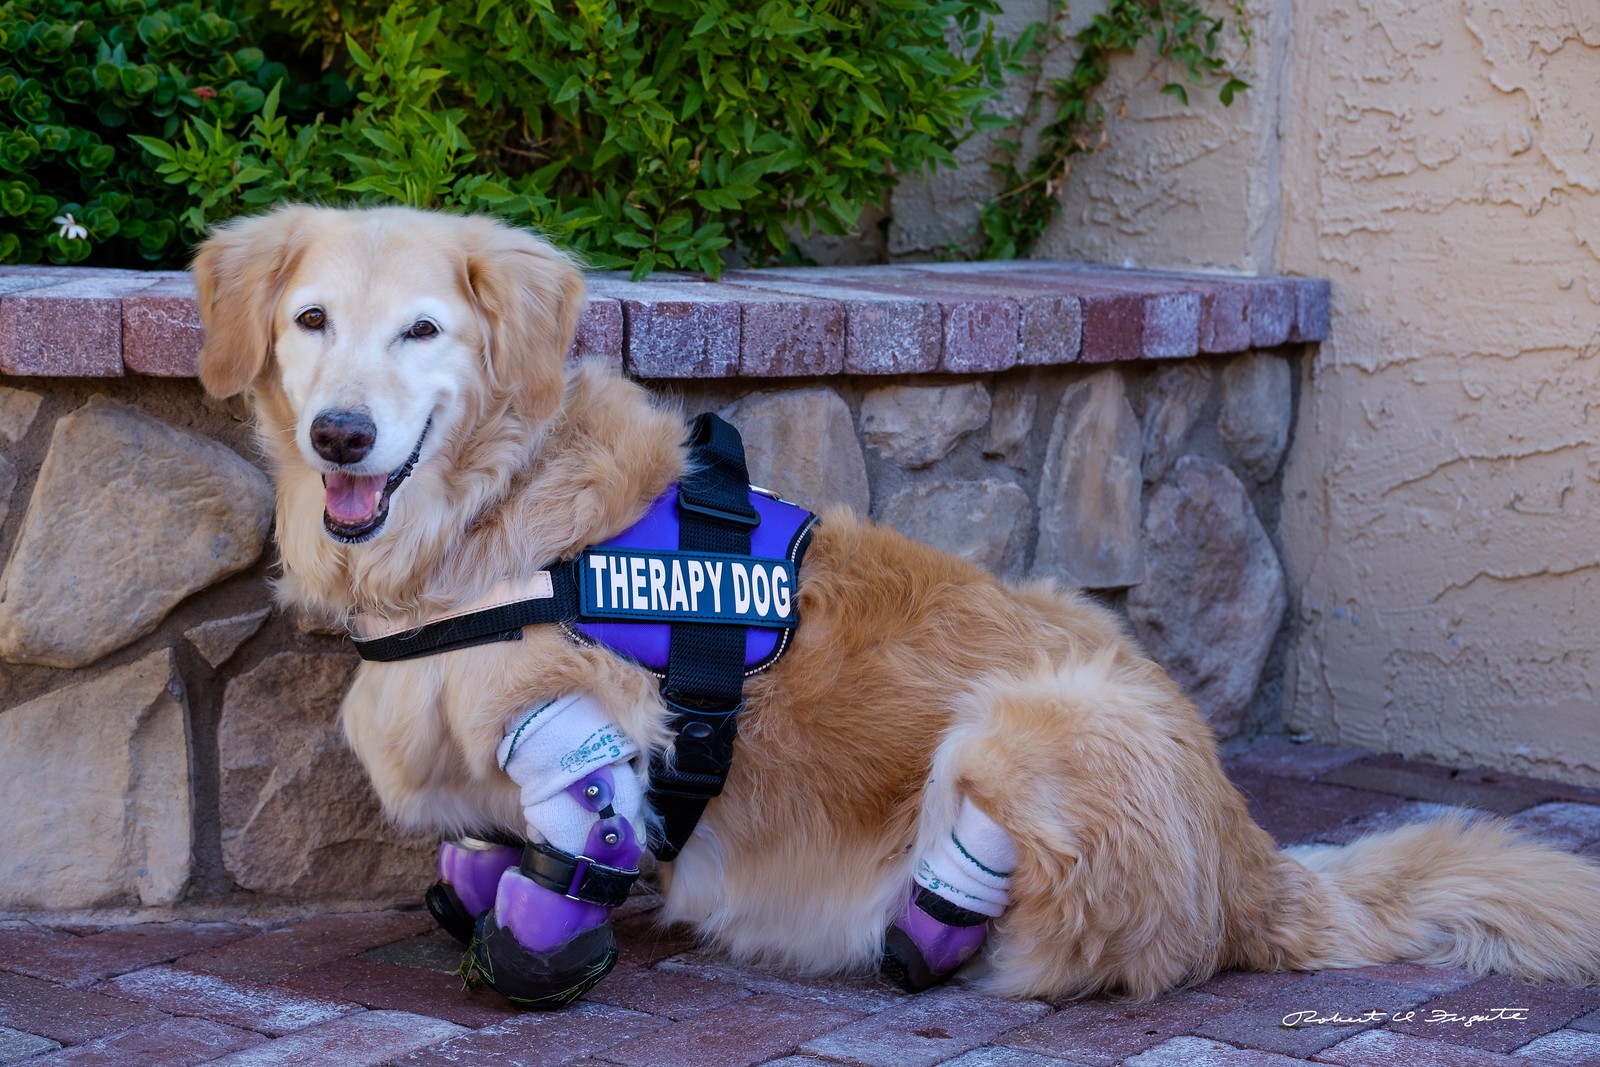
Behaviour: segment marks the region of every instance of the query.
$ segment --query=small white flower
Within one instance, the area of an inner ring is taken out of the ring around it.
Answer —
[[[69,240],[80,239],[86,239],[88,235],[86,228],[77,222],[71,213],[52,218],[52,222],[58,224],[60,228],[58,232],[61,237]]]

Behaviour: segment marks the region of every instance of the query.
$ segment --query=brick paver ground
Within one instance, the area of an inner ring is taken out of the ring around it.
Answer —
[[[1225,974],[1151,1003],[999,1001],[954,985],[911,998],[870,978],[815,980],[739,966],[698,948],[680,931],[655,929],[650,898],[642,896],[618,913],[619,968],[578,1006],[549,1015],[516,1011],[488,990],[466,990],[453,974],[461,952],[421,911],[333,915],[108,925],[83,916],[29,915],[0,920],[0,1064],[174,1067],[205,1064],[441,1067],[482,1063],[518,1067],[814,1067],[833,1063],[869,1067],[1285,1067],[1299,1063],[1425,1067],[1600,1065],[1600,990],[1536,985],[1406,964],[1313,974]],[[1333,843],[1461,806],[1496,813],[1561,848],[1600,857],[1600,792],[1480,770],[1460,771],[1352,750],[1267,739],[1229,757],[1229,772],[1251,800],[1253,815],[1283,843]],[[1309,1011],[1328,1018],[1285,1027],[1286,1015]]]

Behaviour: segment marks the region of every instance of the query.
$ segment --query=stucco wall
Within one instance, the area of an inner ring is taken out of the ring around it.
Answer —
[[[1600,781],[1600,359],[1600,5],[1529,0],[1249,0],[1255,42],[1239,56],[1254,85],[1230,110],[1208,101],[1189,109],[1162,95],[1148,59],[1123,60],[1109,88],[1109,147],[1078,165],[1040,254],[1146,266],[1213,266],[1330,278],[1334,295],[1331,336],[1305,365],[1296,435],[1286,467],[1281,545],[1290,577],[1292,629],[1283,708],[1287,725],[1320,738],[1462,765],[1486,764],[1593,784]]]
[[[1331,278],[1335,296],[1333,333],[1312,364],[1286,481],[1284,540],[1298,601],[1288,709],[1290,722],[1331,739],[1461,763],[1484,762],[1600,783],[1599,709],[1600,617],[1600,300],[1600,6],[1527,0],[1473,0],[1421,5],[1388,0],[1317,0],[1296,5],[1285,141],[1280,269]]]

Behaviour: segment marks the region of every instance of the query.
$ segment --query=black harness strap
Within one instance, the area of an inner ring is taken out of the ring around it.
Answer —
[[[498,641],[521,640],[523,626],[563,622],[576,617],[579,611],[578,569],[574,560],[549,567],[554,595],[548,598],[519,601],[427,624],[417,629],[389,636],[354,642],[359,655],[368,661],[388,661],[408,659]]]
[[[649,800],[661,819],[661,840],[651,840],[651,851],[662,861],[672,861],[686,844],[710,800],[720,794],[732,762],[742,695],[746,639],[743,627],[696,623],[675,623],[671,631],[668,673],[661,692],[673,716],[674,746],[651,762]],[[761,521],[748,499],[749,479],[741,439],[733,427],[714,414],[706,413],[694,419],[688,441],[693,468],[680,483],[680,549],[741,555],[750,553],[752,528]]]

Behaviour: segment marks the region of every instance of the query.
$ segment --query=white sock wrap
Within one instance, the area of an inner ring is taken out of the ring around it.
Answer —
[[[612,722],[596,700],[583,694],[567,695],[532,709],[510,728],[497,749],[498,764],[521,788],[521,799],[529,830],[552,846],[575,855],[581,854],[597,815],[585,809],[565,791],[571,785],[600,767],[611,766],[615,785],[614,811],[628,819],[639,839],[643,841],[642,807],[643,787],[633,761],[639,751]]]
[[[1015,846],[1009,835],[969,800],[963,797],[952,833],[945,838],[918,865],[913,881],[949,902],[967,910],[991,917],[1000,916],[1009,902],[1008,886],[1016,860]]]

